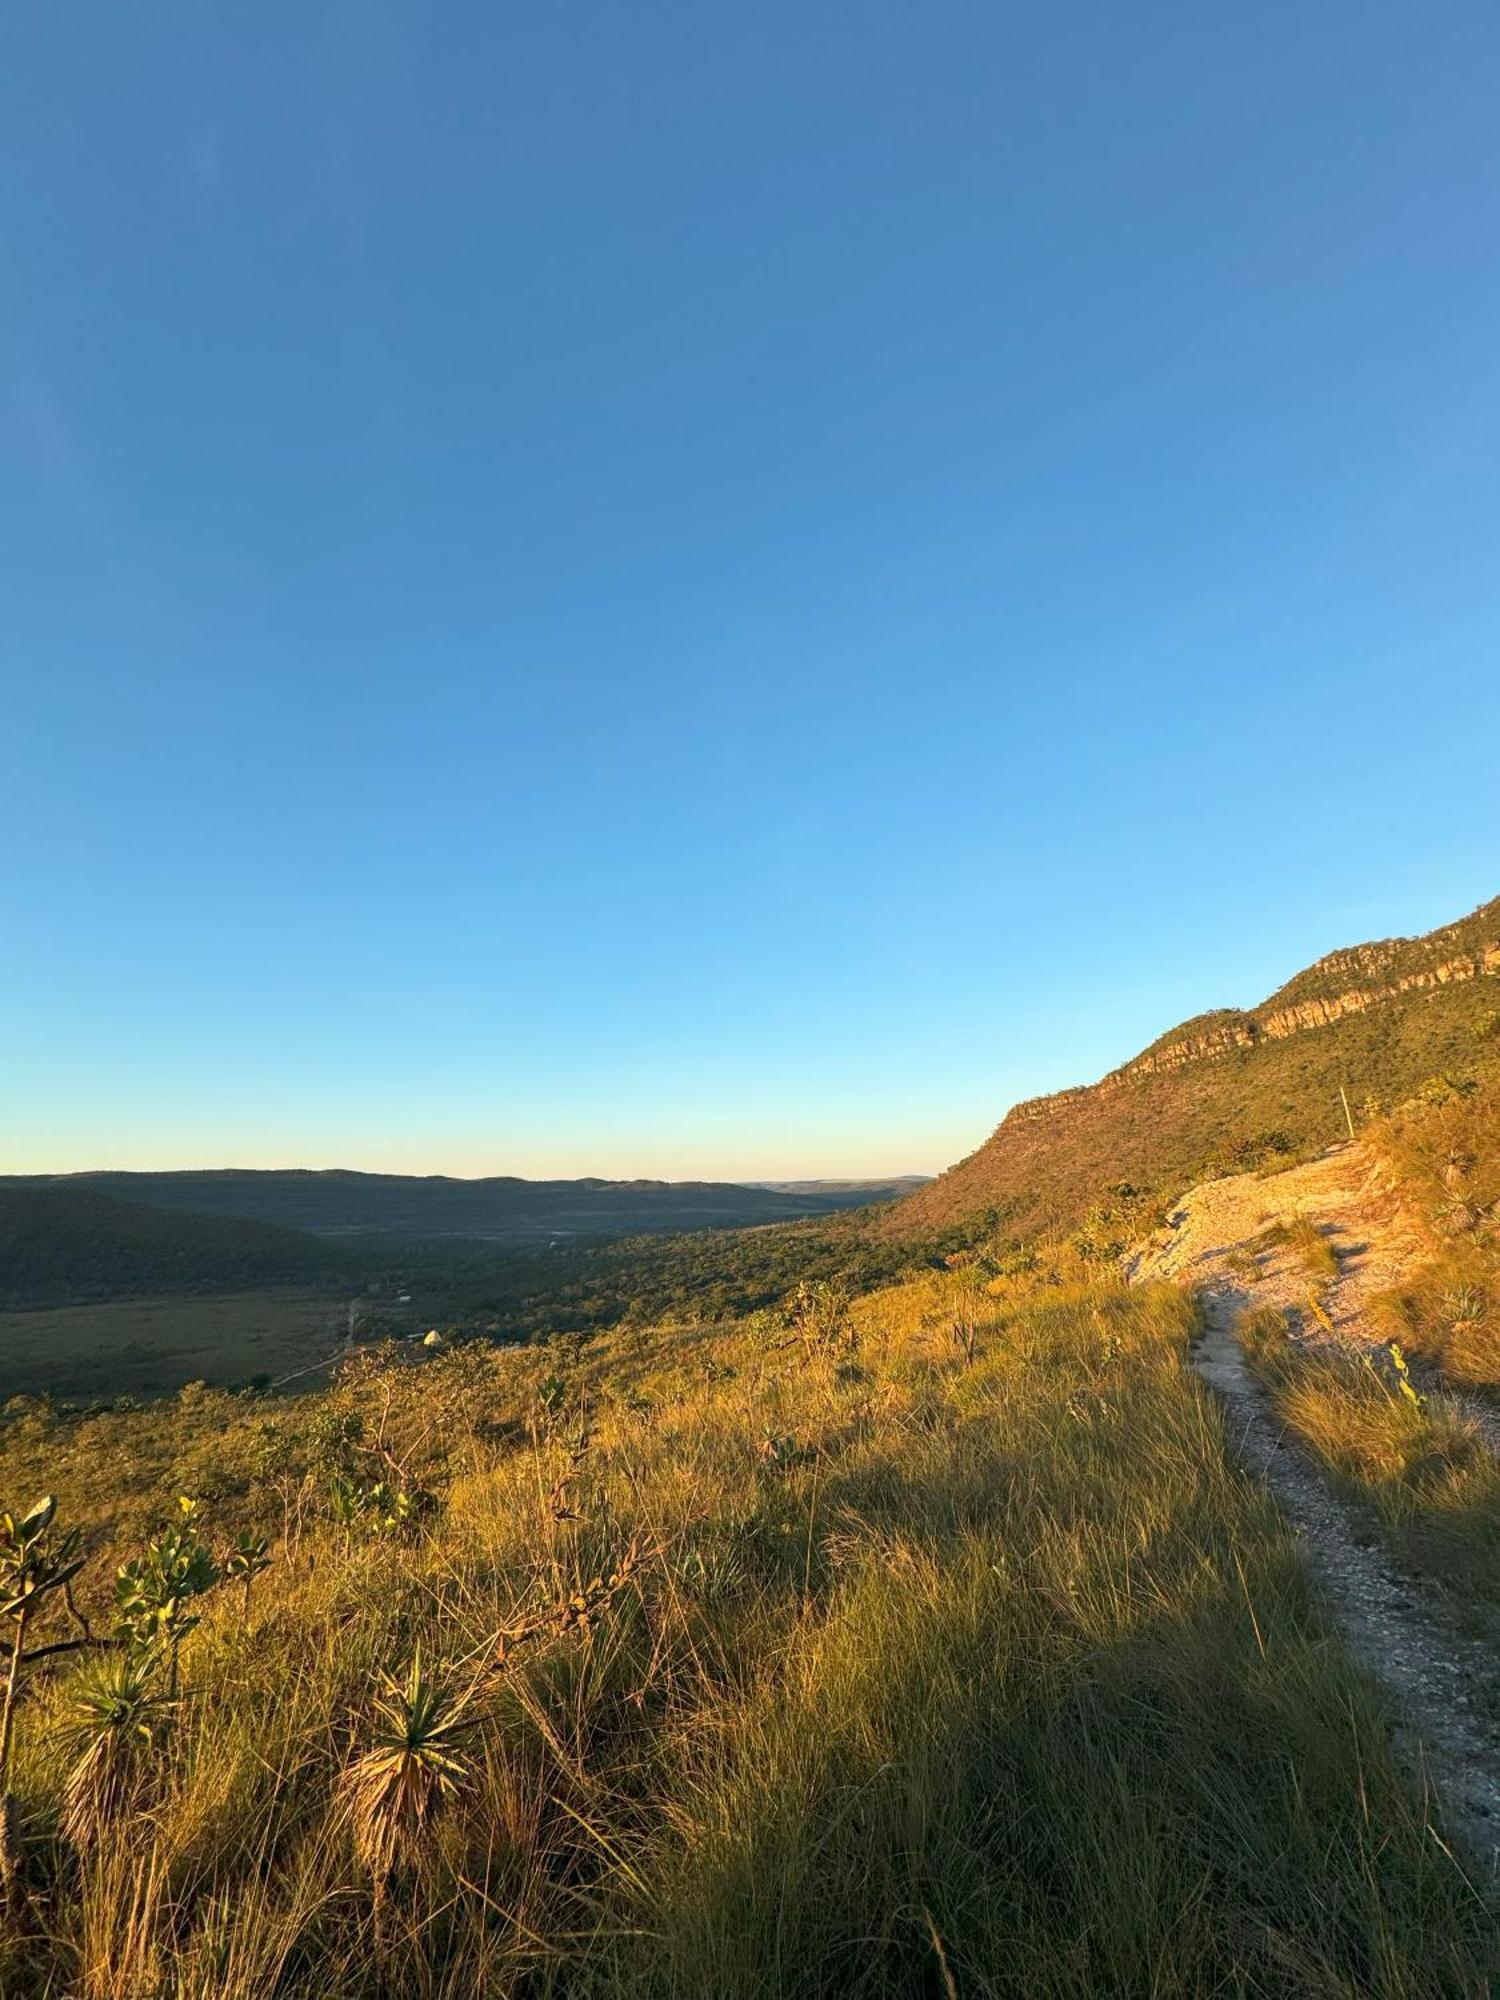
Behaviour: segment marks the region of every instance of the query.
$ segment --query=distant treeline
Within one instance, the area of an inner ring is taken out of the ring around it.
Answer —
[[[517,1337],[682,1319],[706,1322],[753,1312],[781,1301],[802,1282],[838,1277],[858,1292],[889,1281],[938,1252],[939,1239],[896,1238],[871,1228],[863,1216],[849,1215],[756,1229],[631,1238],[604,1244],[451,1266],[446,1276],[455,1302],[492,1318]]]

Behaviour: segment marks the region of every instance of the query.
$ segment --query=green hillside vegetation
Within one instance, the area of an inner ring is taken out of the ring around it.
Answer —
[[[710,1322],[775,1305],[800,1282],[838,1279],[857,1292],[888,1281],[945,1247],[947,1238],[892,1238],[859,1212],[823,1220],[754,1229],[626,1239],[599,1246],[566,1247],[549,1254],[454,1267],[450,1275],[453,1296],[469,1302],[477,1319],[491,1318],[522,1338],[686,1317]]]
[[[1361,1121],[1446,1080],[1477,1084],[1500,1076],[1500,979],[1482,974],[1378,999],[1367,1008],[1278,1039],[1264,1038],[1141,1075],[1117,1072],[1101,1084],[1016,1108],[981,1148],[891,1212],[882,1225],[892,1232],[951,1231],[1023,1241],[1037,1231],[1078,1227],[1090,1213],[1102,1236],[1117,1239],[1143,1233],[1156,1213],[1190,1184],[1215,1174],[1283,1164],[1321,1149],[1346,1134],[1341,1088]],[[1293,980],[1253,1015],[1230,1010],[1205,1015],[1159,1038],[1147,1055],[1254,1023],[1286,1005],[1384,987],[1394,980],[1432,972],[1466,953],[1500,968],[1499,900],[1425,939],[1398,941],[1333,955]]]
[[[57,1517],[0,1534],[0,1560],[29,1562],[44,1585],[27,1649],[119,1634],[23,1669],[10,1754],[4,1993],[100,2000],[350,2000],[401,1995],[1026,1996],[1261,1994],[1478,1995],[1499,1975],[1493,1926],[1443,1828],[1395,1768],[1385,1714],[1308,1601],[1294,1549],[1270,1505],[1230,1466],[1219,1412],[1184,1364],[1193,1307],[1177,1292],[1075,1284],[1069,1259],[1006,1280],[935,1270],[851,1304],[836,1286],[804,1289],[785,1310],[714,1328],[663,1326],[526,1349],[369,1354],[326,1394],[289,1402],[192,1391],[144,1410],[74,1415],[13,1403],[0,1426],[0,1490],[20,1506],[51,1489]],[[81,1560],[69,1604],[44,1582]]]
[[[306,1235],[257,1223],[216,1216],[182,1216],[122,1201],[87,1187],[26,1187],[0,1185],[0,1306],[31,1306],[175,1290],[219,1290],[327,1279],[341,1267],[335,1252]]]
[[[1374,1137],[1406,1202],[1425,1222],[1430,1255],[1381,1304],[1384,1331],[1449,1380],[1465,1388],[1500,1398],[1500,1088],[1431,1093],[1432,1101],[1403,1107],[1378,1125]],[[1489,1032],[1500,1043],[1499,1012]]]

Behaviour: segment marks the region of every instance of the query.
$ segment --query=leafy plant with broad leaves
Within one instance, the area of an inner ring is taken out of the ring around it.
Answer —
[[[200,1615],[190,1607],[220,1581],[220,1567],[199,1533],[200,1504],[184,1496],[179,1501],[179,1513],[140,1557],[120,1567],[116,1579],[116,1635],[136,1654],[163,1653],[168,1658],[171,1693],[176,1693],[179,1649],[183,1638],[196,1626]]]

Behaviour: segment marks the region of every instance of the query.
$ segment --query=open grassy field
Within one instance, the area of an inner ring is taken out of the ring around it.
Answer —
[[[115,1566],[185,1490],[209,1497],[197,1532],[222,1555],[241,1531],[268,1535],[272,1567],[248,1591],[219,1585],[182,1643],[176,1695],[161,1651],[127,1710],[151,1730],[118,1733],[72,1660],[46,1662],[26,1681],[11,1775],[28,1917],[11,1925],[0,1981],[13,2000],[67,1993],[83,2000],[376,2000],[376,1996],[864,1996],[1303,1995],[1480,1996],[1499,1973],[1494,1925],[1427,1797],[1397,1768],[1388,1713],[1317,1611],[1276,1510],[1230,1461],[1220,1410],[1185,1365],[1193,1304],[1170,1289],[1002,1280],[973,1299],[937,1271],[846,1306],[832,1290],[809,1295],[791,1316],[619,1332],[571,1346],[361,1357],[327,1394],[266,1401],[195,1393],[133,1413],[15,1415],[0,1431],[0,1497],[23,1504],[45,1478],[89,1538],[78,1608],[103,1620]]]
[[[132,1299],[0,1314],[0,1401],[12,1395],[45,1393],[73,1399],[106,1398],[122,1394],[158,1394],[195,1379],[219,1386],[241,1385],[260,1375],[278,1377],[332,1352],[346,1327],[346,1301],[303,1289],[263,1289],[216,1296]]]

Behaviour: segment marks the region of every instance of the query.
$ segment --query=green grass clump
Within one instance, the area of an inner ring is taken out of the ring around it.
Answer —
[[[1424,1394],[1413,1384],[1400,1343],[1363,1354],[1322,1345],[1309,1352],[1291,1337],[1285,1316],[1271,1307],[1244,1314],[1238,1332],[1252,1367],[1272,1389],[1276,1415],[1330,1473],[1347,1498],[1368,1509],[1398,1562],[1442,1587],[1466,1627],[1500,1641],[1500,1580],[1495,1573],[1494,1550],[1500,1543],[1500,1462],[1472,1421],[1443,1393]]]
[[[1461,1386],[1500,1394],[1500,1088],[1440,1093],[1436,1102],[1412,1102],[1382,1122],[1373,1137],[1405,1206],[1423,1222],[1430,1255],[1377,1305],[1385,1329],[1425,1361]]]
[[[28,1408],[0,1433],[3,1491],[51,1448],[92,1551],[77,1603],[89,1616],[153,1503],[172,1508],[177,1460],[219,1454],[219,1495],[192,1519],[220,1573],[177,1638],[178,1691],[65,1664],[33,1673],[18,1711],[13,1775],[31,1920],[10,1927],[0,1979],[6,1998],[166,1996],[182,2000],[356,2000],[356,1996],[808,1996],[1230,1994],[1469,1995],[1500,1974],[1489,1918],[1391,1756],[1387,1718],[1310,1603],[1287,1531],[1227,1455],[1220,1411],[1186,1366],[1192,1303],[1166,1288],[986,1281],[955,1337],[952,1275],[935,1271],[893,1290],[724,1328],[666,1327],[547,1349],[370,1357],[300,1405],[195,1398],[118,1415],[110,1453],[64,1453],[68,1419]],[[139,1422],[153,1486],[124,1508],[110,1490]],[[273,1542],[251,1594],[223,1552]],[[98,1741],[93,1776],[69,1778]],[[428,1496],[402,1514],[391,1491]]]
[[[1377,1302],[1377,1315],[1382,1328],[1458,1386],[1500,1395],[1500,1262],[1469,1247],[1454,1247],[1427,1263]]]
[[[1262,1248],[1284,1246],[1290,1250],[1310,1278],[1325,1283],[1337,1279],[1341,1266],[1338,1250],[1325,1233],[1307,1215],[1276,1221],[1262,1232],[1258,1242]]]

